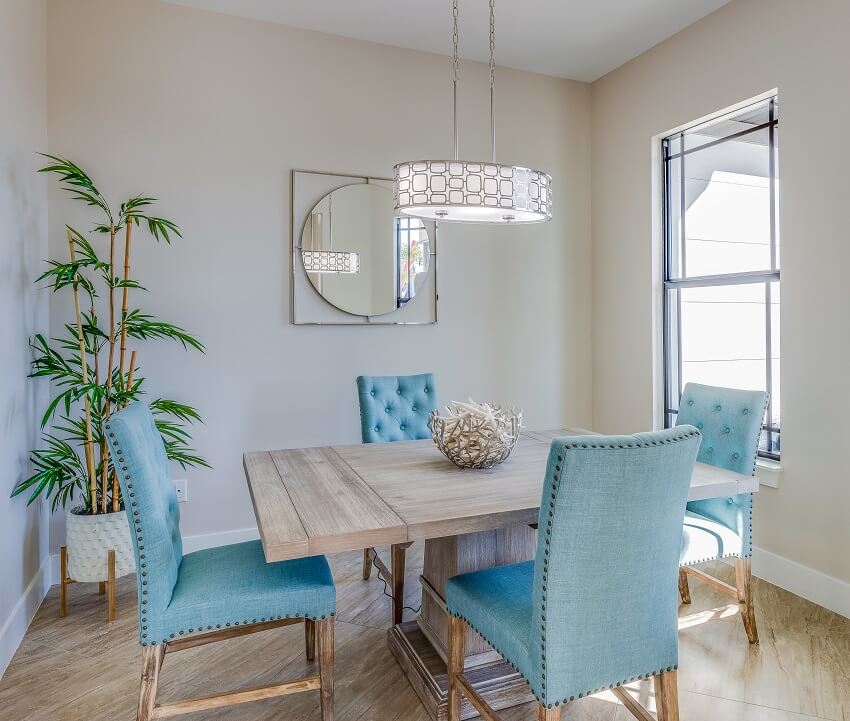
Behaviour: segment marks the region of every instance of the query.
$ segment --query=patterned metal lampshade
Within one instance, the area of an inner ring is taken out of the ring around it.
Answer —
[[[499,223],[523,223],[547,221],[552,217],[551,177],[543,172],[523,167],[484,162],[453,160],[428,160],[399,163],[394,169],[394,199],[396,212],[443,221]]]
[[[496,163],[495,84],[495,0],[489,0],[490,16],[490,124],[491,158],[488,162],[459,160],[457,101],[459,56],[458,51],[458,0],[452,0],[453,20],[453,105],[454,149],[453,160],[428,160],[403,162],[395,165],[393,186],[395,211],[400,214],[444,221],[497,224],[546,222],[552,218],[553,202],[551,191],[552,178],[547,173],[522,166]]]
[[[302,260],[306,271],[310,273],[345,273],[354,274],[359,273],[359,254],[355,252],[341,251],[309,250],[302,250]]]

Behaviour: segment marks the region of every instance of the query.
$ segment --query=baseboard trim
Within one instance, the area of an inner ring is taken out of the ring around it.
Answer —
[[[841,580],[755,546],[753,550],[753,574],[760,578],[843,616],[850,618],[850,583]],[[256,527],[183,537],[184,552],[188,553],[193,551],[258,539],[259,535]],[[39,604],[51,583],[59,583],[59,559],[58,554],[52,554],[29,587],[34,588],[39,577],[46,586],[39,598]],[[10,624],[11,617],[0,632],[0,670],[5,668],[3,661],[9,662],[4,655],[6,627]],[[23,597],[18,605],[23,606]]]
[[[752,564],[753,574],[760,578],[850,619],[850,583],[849,583],[760,548],[754,546]]]
[[[29,626],[51,586],[51,557],[47,556],[44,560],[13,609],[0,628],[0,677],[1,679],[24,637]]]
[[[206,534],[201,534],[183,537],[183,548],[185,553],[236,543],[255,540],[259,540],[259,533],[256,527]]]
[[[182,540],[184,553],[236,543],[259,539],[258,528],[254,527],[214,533],[184,536]],[[50,558],[49,571],[49,583],[58,584],[60,579],[59,560],[59,554],[52,554]]]

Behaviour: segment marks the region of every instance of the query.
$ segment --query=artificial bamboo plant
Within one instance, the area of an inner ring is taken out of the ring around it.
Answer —
[[[34,354],[31,376],[50,378],[52,398],[41,419],[43,447],[31,451],[31,461],[35,472],[16,486],[13,495],[29,492],[29,504],[42,496],[50,498],[53,511],[79,496],[86,514],[114,512],[123,508],[120,488],[102,427],[109,415],[142,396],[145,378],[141,375],[136,348],[129,352],[128,343],[164,338],[178,341],[186,349],[205,350],[200,341],[176,325],[159,320],[130,304],[130,298],[145,290],[131,274],[131,247],[134,227],[145,228],[154,240],[168,243],[181,232],[173,222],[148,212],[156,199],[139,195],[122,203],[116,214],[87,174],[73,162],[57,156],[44,155],[51,162],[39,171],[57,175],[62,186],[73,198],[97,210],[99,217],[92,232],[107,246],[108,260],[102,260],[93,242],[71,226],[65,226],[68,260],[48,260],[49,267],[35,282],[46,282],[54,292],[69,288],[73,302],[73,319],[53,338],[37,335],[30,341]],[[209,465],[190,447],[191,437],[186,425],[201,419],[195,407],[160,397],[149,402],[168,457],[184,467]]]

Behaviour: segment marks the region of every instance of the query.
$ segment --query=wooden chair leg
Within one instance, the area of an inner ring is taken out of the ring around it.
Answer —
[[[116,578],[115,555],[115,551],[110,549],[107,556],[108,574],[108,579],[106,583],[108,612],[108,622],[113,622],[116,617],[116,606],[115,602],[116,588]]]
[[[60,617],[67,617],[67,550],[66,546],[60,546]]]
[[[106,591],[106,582],[102,581],[100,582],[99,583],[98,594],[101,595],[105,595]]]
[[[315,659],[316,643],[316,622],[310,619],[305,619],[305,635],[306,655],[307,661],[312,661]]]
[[[759,642],[752,592],[751,558],[738,558],[736,562],[736,585],[738,601],[741,607],[741,615],[745,631],[750,643],[754,644]]]
[[[137,721],[151,721],[154,717],[154,711],[160,670],[165,652],[165,645],[160,644],[143,647],[142,652],[142,668]]]
[[[679,570],[679,575],[678,586],[681,599],[683,604],[691,604],[691,599],[687,574],[684,568],[680,567]]]
[[[537,709],[537,721],[559,721],[561,717],[561,712],[562,706],[557,706],[553,708],[546,708],[545,706],[538,704]]]
[[[315,622],[318,642],[320,689],[321,715],[322,721],[334,721],[334,620],[333,617]]]
[[[671,671],[655,676],[655,692],[658,721],[679,721],[679,713],[677,679],[677,675],[676,671]]]
[[[367,580],[370,578],[372,569],[372,558],[371,553],[373,549],[369,548],[365,548],[363,551],[363,557],[362,576],[363,580]]]
[[[460,721],[461,717],[462,694],[457,677],[463,673],[465,652],[466,626],[464,621],[454,616],[449,616],[447,669],[448,679],[448,721]]]
[[[409,544],[393,544],[391,548],[392,582],[392,606],[393,624],[396,625],[402,622],[404,603],[404,588],[406,557],[406,550]]]

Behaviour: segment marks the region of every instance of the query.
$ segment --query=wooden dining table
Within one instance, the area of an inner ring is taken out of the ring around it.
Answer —
[[[544,431],[524,431],[507,461],[487,470],[458,469],[428,440],[245,452],[244,466],[266,560],[270,563],[294,558],[424,540],[421,607],[416,620],[397,624],[389,629],[389,646],[431,716],[438,721],[446,719],[448,683],[445,664],[448,618],[443,595],[446,580],[456,574],[535,558],[536,525],[550,444],[555,437],[593,434],[585,429],[560,429]],[[521,676],[471,630],[466,645],[465,673],[475,689],[495,710],[526,702],[533,698]],[[701,500],[758,491],[758,479],[697,462],[691,480],[689,500]],[[469,705],[461,711],[464,719],[478,713]]]

